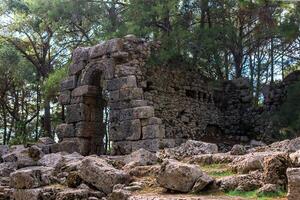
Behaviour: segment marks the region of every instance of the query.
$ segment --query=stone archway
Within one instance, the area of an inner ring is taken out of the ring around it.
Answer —
[[[148,43],[131,36],[120,39],[114,39],[89,48],[78,48],[73,52],[72,63],[69,69],[69,77],[61,83],[61,88],[60,103],[66,107],[66,119],[65,123],[58,126],[56,131],[60,141],[60,151],[72,152],[77,151],[84,155],[97,154],[103,154],[103,141],[104,133],[106,128],[103,123],[103,111],[105,99],[102,94],[107,90],[107,105],[109,108],[109,137],[113,143],[112,150],[112,154],[125,154],[140,148],[144,148],[155,152],[162,144],[164,137],[164,128],[161,119],[155,117],[153,103],[144,99],[143,87],[145,86],[143,76],[140,67],[144,65],[150,51]]]

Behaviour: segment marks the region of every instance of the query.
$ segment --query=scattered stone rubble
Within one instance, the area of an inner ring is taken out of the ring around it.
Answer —
[[[147,200],[147,191],[163,191],[158,193],[149,193],[149,196],[157,195],[156,199],[165,199],[164,194],[170,195],[174,192],[185,194],[193,192],[195,198],[203,192],[212,192],[218,191],[225,192],[234,190],[241,191],[250,191],[257,190],[258,195],[271,192],[275,193],[282,189],[288,189],[287,200],[297,200],[300,194],[300,170],[297,158],[300,150],[295,143],[296,139],[289,143],[283,140],[284,144],[293,145],[293,153],[277,147],[275,152],[273,146],[281,146],[277,143],[258,148],[248,148],[239,146],[239,149],[246,149],[244,156],[231,152],[219,153],[213,144],[197,141],[189,141],[176,148],[161,150],[155,154],[144,149],[140,149],[128,155],[122,156],[101,156],[93,155],[85,157],[77,153],[58,152],[53,154],[49,149],[56,144],[48,138],[48,142],[40,143],[28,147],[20,146],[0,146],[0,149],[5,149],[1,154],[0,173],[0,199],[25,200],[65,200],[70,199],[87,200],[128,200],[132,199]],[[213,164],[223,164],[237,173],[225,177],[217,178],[204,171],[201,166]],[[182,196],[178,199],[190,200],[194,197]],[[190,154],[181,150],[183,146],[188,147]],[[39,153],[31,153],[32,149],[40,149]],[[236,151],[237,146],[231,150]],[[41,139],[45,141],[46,137]]]

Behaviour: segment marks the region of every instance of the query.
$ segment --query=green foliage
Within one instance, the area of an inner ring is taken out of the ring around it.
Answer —
[[[59,91],[60,91],[60,84],[63,79],[68,76],[67,75],[68,71],[66,67],[65,67],[58,69],[51,73],[47,79],[43,82],[43,86],[42,89],[45,96],[45,98],[52,99],[52,98],[57,96]]]

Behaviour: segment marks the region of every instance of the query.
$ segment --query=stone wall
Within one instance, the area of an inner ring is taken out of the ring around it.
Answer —
[[[157,48],[157,44],[146,42],[133,36],[124,37],[103,42],[95,46],[85,48],[81,47],[76,49],[73,54],[68,77],[61,84],[60,102],[66,107],[66,122],[57,127],[57,133],[60,141],[59,150],[71,152],[77,151],[84,155],[103,153],[103,138],[107,130],[112,143],[112,154],[127,154],[140,148],[144,148],[153,151],[166,147],[173,147],[180,144],[188,139],[201,140],[209,142],[232,144],[242,142],[248,142],[256,133],[263,134],[270,130],[270,123],[264,116],[279,106],[284,98],[285,85],[279,84],[264,90],[265,100],[265,107],[257,108],[252,105],[252,98],[249,81],[243,78],[227,81],[214,81],[207,78],[197,71],[182,67],[150,67],[145,64],[152,48]],[[108,126],[104,124],[104,108],[108,111],[109,122]],[[295,80],[294,75],[287,80]]]
[[[145,100],[143,91],[144,79],[140,68],[144,65],[146,60],[150,53],[150,44],[145,43],[144,41],[133,36],[128,36],[123,38],[110,40],[89,48],[78,48],[73,52],[72,61],[69,72],[69,77],[61,83],[61,90],[60,101],[66,108],[66,122],[58,126],[56,131],[60,141],[60,150],[70,152],[77,151],[84,155],[93,154],[103,154],[103,139],[106,129],[103,123],[103,110],[105,107],[109,108],[109,123],[108,127],[110,139],[113,143],[113,154],[124,154],[143,147],[150,150],[155,150],[164,143],[164,128],[159,118],[155,117],[153,105]]]
[[[249,111],[252,107],[252,99],[249,81],[243,78],[237,79],[230,81],[217,81],[211,80],[205,77],[198,71],[185,68],[179,68],[177,65],[176,68],[168,67],[155,67],[143,68],[143,73],[145,74],[147,86],[144,90],[145,98],[152,102],[155,109],[155,115],[162,119],[166,129],[166,137],[175,139],[177,144],[189,139],[201,140],[209,142],[233,144],[237,142],[245,142],[249,141],[248,132],[251,129],[249,120]]]
[[[187,139],[206,140],[215,138],[215,133],[220,132],[223,126],[223,119],[221,111],[218,107],[221,89],[209,84],[210,80],[202,76],[199,72],[186,69],[182,70],[180,68],[162,67],[152,67],[143,69],[146,79],[147,86],[144,91],[145,97],[150,102],[152,102],[155,109],[155,115],[162,119],[166,130],[166,137],[175,139],[176,143],[180,143]],[[209,129],[211,135],[208,135]]]

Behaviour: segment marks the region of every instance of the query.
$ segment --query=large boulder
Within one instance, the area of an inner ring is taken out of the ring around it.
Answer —
[[[251,191],[259,188],[263,185],[262,178],[262,174],[258,172],[252,172],[249,174],[247,174],[232,176],[222,178],[217,181],[217,185],[218,185],[221,191],[229,191],[233,190],[244,191]]]
[[[203,142],[202,141],[188,140],[188,141],[182,144],[178,147],[172,148],[167,150],[167,152],[170,156],[172,158],[177,158],[190,156],[194,155],[205,154],[211,154],[218,153],[218,146],[215,144]]]
[[[33,166],[35,167],[29,167],[20,169],[10,174],[10,183],[11,187],[18,189],[27,189],[36,188],[50,184],[52,181],[52,174],[54,170],[53,168],[49,167],[37,166]]]
[[[278,154],[276,155],[272,155],[264,158],[264,168],[263,179],[265,183],[280,185],[285,187],[287,183],[287,179],[286,172],[287,168],[291,166],[291,162],[288,154]]]
[[[236,158],[230,163],[230,167],[234,172],[241,173],[245,174],[251,171],[259,170],[263,170],[263,162],[265,157],[268,157],[274,155],[281,154],[281,152],[256,152],[254,153],[250,153],[243,156],[240,156]]]
[[[299,200],[300,194],[300,168],[289,168],[287,169],[288,187],[288,192],[287,196],[288,200]]]
[[[167,160],[162,163],[161,168],[157,176],[157,181],[161,187],[175,191],[184,192],[188,192],[192,191],[193,187],[196,186],[195,190],[199,191],[201,190],[214,181],[213,179],[200,170],[200,169],[197,165],[193,165],[179,162],[174,160]]]
[[[290,154],[289,156],[293,166],[296,167],[300,167],[300,150],[299,150],[295,152]]]
[[[19,168],[38,165],[37,164],[37,160],[32,158],[30,155],[29,150],[30,149],[26,148],[22,145],[19,145],[12,147],[8,153],[3,155],[2,157],[4,162],[14,162],[16,163],[18,168]]]
[[[270,194],[268,195],[273,194],[275,194],[279,192],[279,188],[278,185],[272,184],[266,184],[264,185],[260,188],[259,188],[257,192],[256,191],[257,196],[264,196]]]
[[[119,184],[128,184],[131,180],[130,176],[126,173],[120,170],[116,169],[111,165],[109,164],[104,160],[98,157],[94,156],[88,156],[83,159],[81,165],[80,165],[78,170],[79,172],[79,176],[86,182],[92,185],[98,189],[106,194],[108,194],[112,192],[113,188],[114,185]]]

